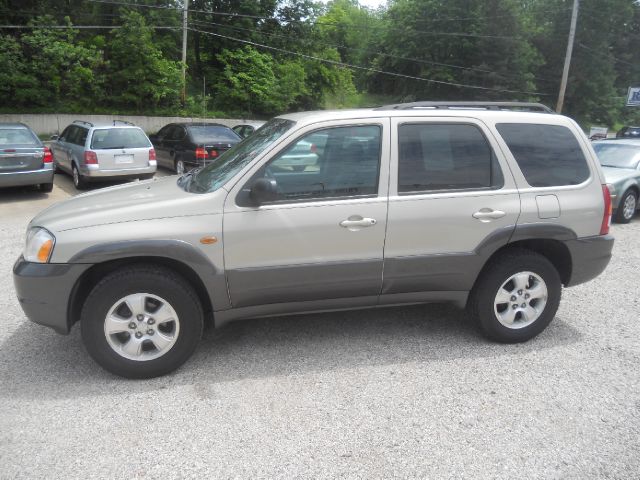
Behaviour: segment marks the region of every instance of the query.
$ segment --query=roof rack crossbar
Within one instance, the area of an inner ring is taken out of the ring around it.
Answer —
[[[552,109],[540,103],[522,102],[492,102],[472,101],[468,102],[460,101],[418,101],[420,102],[403,103],[388,105],[376,108],[375,110],[401,110],[424,109],[474,109],[497,110],[519,110],[544,113],[555,113]]]
[[[88,127],[93,127],[94,125],[93,123],[85,121],[79,120],[75,120],[71,123],[78,124],[82,124],[90,126]]]
[[[116,124],[116,122],[118,122],[122,124],[131,126],[135,126],[135,124],[131,122],[126,121],[117,119],[113,120],[113,126],[117,125]]]

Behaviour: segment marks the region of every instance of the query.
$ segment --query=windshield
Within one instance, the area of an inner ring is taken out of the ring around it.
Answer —
[[[205,193],[215,191],[265,150],[293,126],[295,122],[277,118],[270,121],[259,129],[252,135],[228,150],[206,167],[192,175],[191,180],[187,183],[183,183],[185,190],[200,193]]]
[[[138,128],[111,128],[109,129],[98,129],[94,131],[91,146],[92,149],[110,149],[133,148],[145,148],[152,147],[144,132]]]
[[[9,145],[15,146],[16,145],[35,146],[39,146],[40,144],[39,140],[28,130],[24,128],[13,128],[9,129],[0,129],[0,146]]]
[[[601,165],[609,167],[634,169],[638,168],[638,164],[640,163],[640,145],[617,144],[612,142],[594,144],[593,146],[597,154]]]
[[[188,129],[190,135],[194,143],[203,144],[207,143],[224,142],[237,143],[240,139],[240,137],[227,127],[223,126],[201,125],[196,126],[189,126]]]

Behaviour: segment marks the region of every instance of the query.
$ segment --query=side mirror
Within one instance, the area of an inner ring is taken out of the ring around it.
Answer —
[[[275,201],[278,197],[276,180],[267,178],[258,178],[253,184],[250,191],[250,199],[258,205],[268,202]]]
[[[50,138],[50,140],[54,141],[59,139],[59,135],[51,135]]]

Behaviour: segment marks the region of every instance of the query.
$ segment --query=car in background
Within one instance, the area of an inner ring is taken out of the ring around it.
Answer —
[[[640,127],[638,126],[624,126],[622,129],[617,132],[616,137],[617,138],[640,138]]]
[[[231,147],[242,140],[240,136],[227,126],[215,123],[195,122],[191,123],[171,123],[165,126],[156,134],[149,137],[157,153],[157,158],[159,166],[173,170],[180,175],[193,168],[206,166]]]
[[[640,140],[624,139],[592,142],[592,145],[598,157],[611,193],[613,212],[614,210],[613,221],[620,223],[629,223],[639,206],[640,188]]]
[[[37,136],[27,125],[20,123],[0,123],[0,187],[8,187],[30,185],[37,185],[42,192],[51,192],[53,185],[53,161],[50,149],[43,144]]]
[[[157,167],[155,151],[149,139],[142,129],[130,123],[116,120],[110,124],[95,124],[83,121],[75,121],[64,129],[60,136],[53,136],[51,147],[53,154],[55,169],[63,171],[71,175],[76,189],[85,189],[90,182],[129,179],[149,179],[155,174]]]
[[[328,136],[326,133],[317,133],[311,135],[305,140],[298,142],[280,157],[277,161],[273,163],[272,168],[287,170],[291,170],[295,172],[300,172],[304,171],[308,168],[316,165],[319,157],[324,150]]]
[[[241,137],[241,138],[245,138],[252,134],[259,128],[267,122],[261,121],[254,121],[237,125],[236,125],[231,129]]]

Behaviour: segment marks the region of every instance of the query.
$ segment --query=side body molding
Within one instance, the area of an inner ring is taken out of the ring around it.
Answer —
[[[78,264],[97,264],[109,261],[137,257],[158,257],[176,261],[188,266],[198,275],[204,286],[215,310],[223,310],[230,307],[224,269],[213,265],[206,255],[187,242],[173,239],[164,240],[140,240],[113,242],[94,245],[75,254],[67,263]]]

